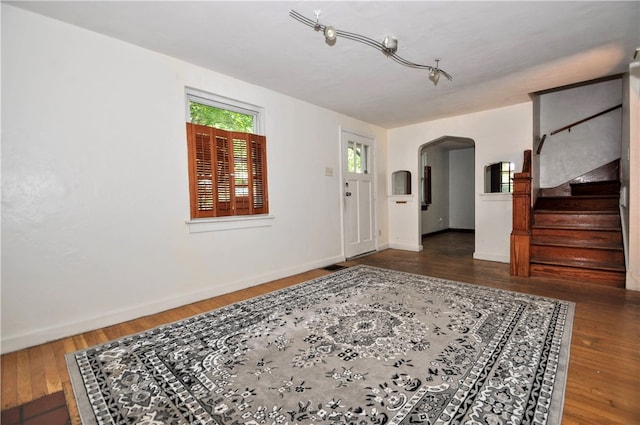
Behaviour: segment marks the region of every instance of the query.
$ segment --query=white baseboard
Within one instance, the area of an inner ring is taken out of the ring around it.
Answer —
[[[626,284],[625,288],[628,290],[640,291],[640,278],[637,277],[639,276],[635,276],[633,270],[628,270],[626,276]]]
[[[399,243],[389,243],[389,248],[416,252],[420,252],[424,249],[422,245],[414,245]]]
[[[21,335],[9,336],[2,335],[0,351],[3,354],[78,334],[109,326],[167,310],[253,286],[334,264],[345,260],[344,256],[335,256],[297,266],[252,276],[213,287],[191,292],[177,297],[173,296],[160,299],[119,310],[113,310],[96,316],[81,318],[76,321],[39,329]]]
[[[510,257],[505,255],[488,253],[474,252],[473,257],[474,259],[490,261],[497,262],[506,263],[510,263]]]

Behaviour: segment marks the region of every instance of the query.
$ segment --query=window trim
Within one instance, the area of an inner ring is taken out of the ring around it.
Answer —
[[[186,220],[189,229],[189,233],[199,233],[223,231],[239,229],[244,229],[268,227],[272,227],[276,216],[268,214],[262,214],[260,215],[228,216],[224,217],[201,218]]]
[[[189,102],[191,101],[213,107],[223,109],[247,115],[252,115],[254,118],[254,126],[253,133],[259,135],[265,135],[264,116],[264,108],[259,106],[237,100],[214,94],[201,90],[190,87],[185,87],[185,112],[186,122],[191,122],[190,117],[190,111]]]

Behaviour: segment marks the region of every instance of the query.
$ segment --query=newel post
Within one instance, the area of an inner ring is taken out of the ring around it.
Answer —
[[[514,174],[514,181],[512,198],[513,208],[513,215],[512,230],[510,240],[510,274],[513,276],[530,276],[530,250],[531,228],[531,210],[532,188],[531,165],[531,149],[524,152],[523,172]]]

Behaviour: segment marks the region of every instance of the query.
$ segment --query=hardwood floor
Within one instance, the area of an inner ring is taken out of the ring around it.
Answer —
[[[474,260],[472,256],[474,247],[474,234],[450,232],[424,238],[424,251],[419,253],[395,250],[387,250],[348,262],[343,265],[364,264],[454,280],[568,300],[576,303],[569,367],[562,424],[566,425],[581,424],[640,424],[640,293],[596,285],[588,285],[562,280],[510,277],[508,264]],[[312,270],[305,273],[135,320],[3,355],[1,361],[1,402],[2,410],[20,405],[56,391],[64,390],[73,424],[80,424],[63,354],[171,322],[329,273],[325,270]]]

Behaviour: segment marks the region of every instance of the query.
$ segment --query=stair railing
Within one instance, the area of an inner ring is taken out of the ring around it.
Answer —
[[[622,103],[600,112],[560,128],[549,133],[550,136],[554,135],[563,131],[570,131],[573,127],[583,123],[591,120],[605,114],[613,111],[622,107]],[[545,133],[539,142],[537,147],[536,154],[540,154],[541,151],[547,136]]]
[[[524,151],[523,169],[521,173],[515,173],[513,179],[514,183],[512,197],[512,205],[513,209],[512,216],[512,230],[510,238],[510,274],[513,276],[523,276],[528,277],[530,274],[530,251],[531,229],[532,187],[531,158],[532,154],[531,149]]]

